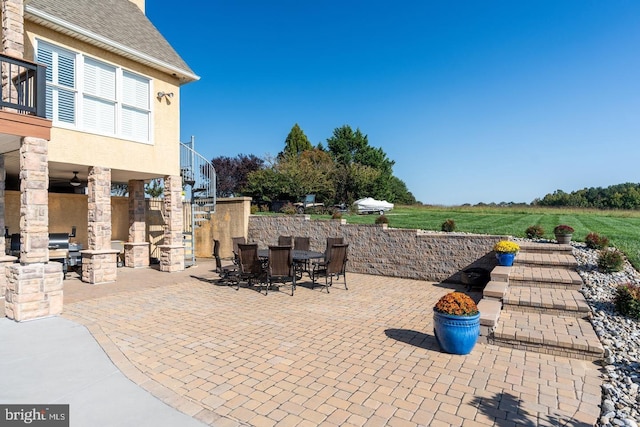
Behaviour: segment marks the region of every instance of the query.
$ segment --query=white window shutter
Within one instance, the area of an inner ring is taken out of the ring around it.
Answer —
[[[47,98],[46,101],[46,117],[57,122],[63,122],[69,124],[75,124],[76,106],[76,95],[75,91],[76,79],[76,57],[73,53],[46,43],[38,42],[37,53],[37,61],[46,65]]]
[[[89,59],[85,59],[84,76],[84,93],[109,100],[115,100],[115,78],[116,72],[115,67]]]

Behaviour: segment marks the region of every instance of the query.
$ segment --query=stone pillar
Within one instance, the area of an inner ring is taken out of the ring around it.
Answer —
[[[21,191],[20,224],[21,243],[20,250],[20,260],[21,264],[41,263],[48,262],[48,141],[38,138],[24,137],[20,149],[20,187]]]
[[[140,180],[130,180],[128,185],[129,195],[129,240],[124,244],[125,252],[125,266],[134,268],[149,267],[149,244],[146,240],[146,204],[144,186],[144,181]]]
[[[4,250],[0,255],[0,317],[5,317],[5,297],[7,285],[7,274],[5,274],[7,268],[18,259],[14,256],[5,255],[7,254]],[[5,226],[5,186],[6,172],[4,166],[4,156],[0,154],[0,232],[0,248],[6,248],[6,240],[4,236]]]
[[[24,56],[24,28],[23,5],[23,0],[1,0],[2,32],[2,52],[7,55],[22,59]],[[10,99],[17,100],[17,91],[11,80],[13,76],[9,75],[8,65],[3,63],[2,76],[2,100]],[[15,111],[15,110],[5,108],[5,111]]]
[[[12,264],[5,269],[7,279],[5,308],[7,317],[20,321],[35,319],[60,314],[62,310],[63,298],[63,280],[62,263],[48,261],[48,141],[40,138],[24,137],[20,147],[20,176],[21,182],[20,231],[21,237],[20,264]]]
[[[164,240],[163,245],[159,245],[160,253],[160,270],[167,272],[184,271],[184,260],[183,221],[182,186],[182,177],[174,175],[165,177],[164,184],[164,215],[165,219]]]
[[[0,248],[6,249],[5,230],[5,191],[6,173],[4,159],[4,155],[0,154]],[[0,297],[4,297],[4,292],[0,293]],[[3,255],[7,251],[3,250]],[[0,280],[2,280],[1,276]]]
[[[23,0],[1,0],[2,8],[2,46],[4,54],[18,58],[23,58],[24,52],[24,22],[23,11],[24,9]]]
[[[117,257],[119,250],[111,249],[111,169],[95,166],[89,168],[88,181],[88,250],[81,251],[82,259],[82,281],[94,284],[107,283],[115,281],[117,276]]]

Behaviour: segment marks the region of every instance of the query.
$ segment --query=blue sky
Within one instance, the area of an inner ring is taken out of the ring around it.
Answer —
[[[446,205],[485,202],[528,202],[559,189],[569,192],[587,187],[602,187],[625,182],[639,182],[640,126],[640,4],[637,0],[487,1],[377,1],[234,0],[186,2],[182,8],[167,0],[147,0],[147,15],[202,80],[181,87],[181,141],[195,136],[197,150],[207,158],[242,154],[277,155],[293,125],[297,122],[312,143],[325,143],[335,129],[346,124],[367,134],[370,146],[381,147],[395,163],[394,174],[405,182],[419,202]]]

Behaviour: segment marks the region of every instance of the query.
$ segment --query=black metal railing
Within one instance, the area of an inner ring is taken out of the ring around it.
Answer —
[[[0,68],[2,75],[2,96],[0,100],[0,108],[3,110],[14,111],[23,114],[34,115],[40,117],[46,117],[46,66],[0,54]]]

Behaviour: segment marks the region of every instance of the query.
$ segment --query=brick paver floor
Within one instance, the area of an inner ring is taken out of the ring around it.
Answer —
[[[329,293],[302,284],[291,297],[287,288],[267,296],[247,287],[233,288],[214,283],[210,264],[202,263],[181,273],[162,273],[151,270],[119,269],[118,283],[94,286],[70,279],[65,282],[65,309],[63,316],[86,325],[117,366],[135,382],[169,404],[209,424],[217,426],[533,426],[593,426],[598,416],[601,396],[598,366],[592,362],[527,352],[479,343],[468,356],[451,355],[441,352],[433,335],[432,308],[439,297],[457,286],[410,280],[348,273],[349,291],[336,284]]]

